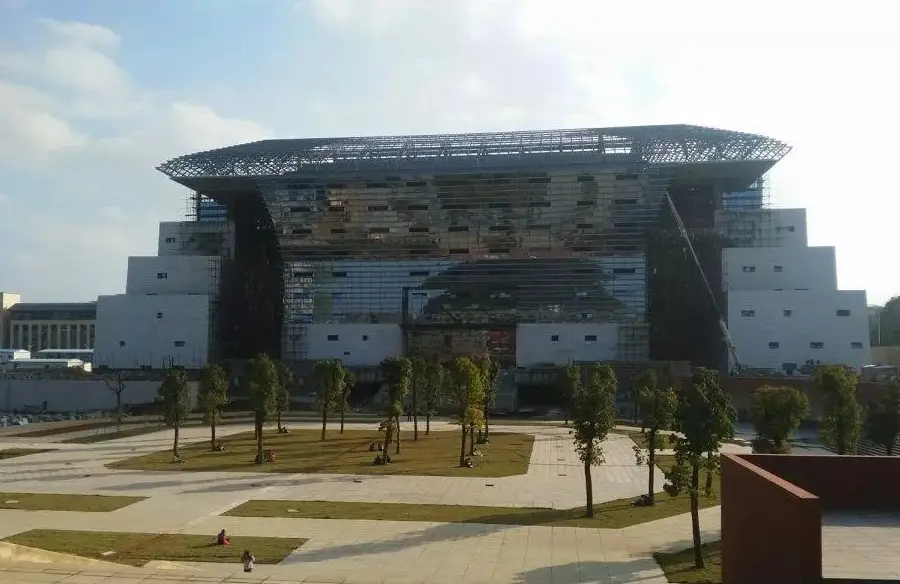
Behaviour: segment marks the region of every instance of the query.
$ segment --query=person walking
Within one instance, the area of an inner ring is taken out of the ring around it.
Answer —
[[[241,560],[243,564],[244,568],[244,572],[252,572],[254,567],[255,562],[255,558],[253,554],[249,550],[245,550],[242,555]]]

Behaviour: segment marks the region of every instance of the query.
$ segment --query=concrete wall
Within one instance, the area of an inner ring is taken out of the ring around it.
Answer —
[[[723,286],[725,290],[789,290],[804,289],[820,291],[837,290],[835,247],[758,247],[756,248],[728,248],[723,250]]]
[[[729,292],[727,325],[742,365],[781,371],[784,363],[795,363],[799,367],[809,359],[826,364],[846,364],[858,369],[870,362],[869,330],[866,309],[866,295],[864,291],[782,291],[751,290]],[[838,310],[850,310],[849,316],[838,316]],[[811,343],[823,343],[818,348]]]
[[[611,361],[616,359],[618,339],[618,324],[605,323],[603,324],[521,324],[516,327],[516,364],[521,367],[549,363],[557,365],[564,365],[577,361]]]
[[[67,412],[80,412],[115,409],[116,404],[115,397],[102,380],[81,381],[75,380],[42,380],[0,379],[0,408],[6,411],[19,410],[31,407],[41,409],[45,400],[48,411]],[[141,404],[153,402],[156,398],[160,381],[131,381],[126,383],[126,388],[122,395],[124,404]]]
[[[153,294],[161,295],[176,294],[210,294],[211,286],[216,282],[220,258],[212,256],[149,256],[147,257],[129,257],[126,294],[130,295]]]
[[[403,356],[403,334],[400,325],[388,324],[322,324],[306,326],[308,338],[310,359],[340,359],[348,366],[379,365],[385,358]]]
[[[10,335],[10,315],[7,310],[14,305],[20,302],[20,295],[4,292],[0,292],[0,348],[9,348],[13,349],[21,347],[13,347]]]
[[[191,369],[201,367],[207,363],[209,343],[210,319],[209,295],[116,295],[98,297],[98,316],[97,339],[93,365],[115,368],[137,369],[148,366],[158,369],[165,367],[168,360]]]
[[[722,456],[721,484],[722,584],[794,584],[819,582],[822,573],[821,522],[821,502],[816,496],[736,456]]]

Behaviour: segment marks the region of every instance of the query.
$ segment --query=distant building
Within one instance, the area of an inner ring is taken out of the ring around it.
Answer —
[[[78,359],[33,359],[28,358],[12,360],[3,363],[2,368],[6,370],[17,371],[26,371],[30,372],[58,370],[72,370],[76,369],[91,372],[92,368],[90,363],[86,363]]]
[[[45,349],[93,349],[96,333],[97,302],[79,303],[23,303],[19,302],[8,308],[10,332],[9,345],[13,348],[26,349],[33,353]]]
[[[0,363],[4,363],[12,361],[31,358],[31,354],[28,350],[14,349],[0,349]]]
[[[0,292],[0,348],[21,348],[11,346],[10,331],[10,317],[8,309],[20,301],[20,295],[4,292]]]

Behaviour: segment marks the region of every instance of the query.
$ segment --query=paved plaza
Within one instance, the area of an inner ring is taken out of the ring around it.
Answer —
[[[0,510],[0,538],[36,528],[163,533],[207,534],[212,538],[222,527],[234,535],[310,538],[308,542],[277,566],[260,566],[251,574],[242,573],[239,564],[167,564],[155,562],[139,569],[95,562],[41,564],[0,558],[0,583],[41,582],[91,583],[266,582],[272,584],[292,582],[362,584],[420,583],[499,584],[662,583],[666,581],[651,554],[655,551],[680,549],[690,546],[690,522],[687,514],[619,530],[556,527],[274,518],[219,517],[222,513],[250,499],[316,500],[569,508],[584,505],[584,478],[567,429],[556,427],[497,427],[493,430],[522,432],[536,436],[528,474],[501,478],[374,476],[261,473],[165,472],[114,471],[103,466],[110,462],[171,446],[171,431],[87,445],[54,444],[58,451],[5,460],[0,465],[0,491],[148,496],[148,500],[108,513]],[[596,503],[641,495],[646,485],[646,469],[635,465],[631,439],[616,434],[604,444],[605,464],[592,470]],[[718,507],[701,512],[705,540],[719,538]],[[0,448],[45,446],[50,439],[18,439],[3,435]],[[208,440],[207,428],[183,428],[182,441]],[[250,430],[249,425],[220,428],[221,436]],[[354,429],[375,429],[375,424],[353,424]],[[451,425],[435,424],[438,431],[454,431]],[[295,427],[317,427],[313,424],[291,424]],[[660,472],[656,483],[661,487],[664,478]]]

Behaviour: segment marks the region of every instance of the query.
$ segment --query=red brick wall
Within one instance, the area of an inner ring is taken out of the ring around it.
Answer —
[[[822,510],[900,510],[900,457],[859,456],[742,455],[744,459],[821,498]]]
[[[822,573],[821,526],[821,507],[817,497],[734,455],[725,455],[722,459],[722,496],[721,519],[722,547],[722,584],[810,584],[820,582]]]

